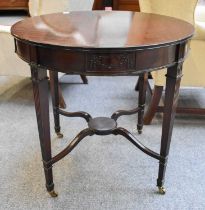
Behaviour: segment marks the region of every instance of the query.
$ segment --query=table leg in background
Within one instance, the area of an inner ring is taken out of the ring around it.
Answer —
[[[138,79],[139,83],[138,82],[139,86],[139,93],[138,106],[140,109],[138,113],[138,120],[137,129],[139,134],[141,134],[142,133],[143,125],[144,112],[146,96],[147,83],[148,79],[148,73],[144,73],[139,75],[139,81]]]
[[[49,71],[50,77],[50,81],[51,85],[50,90],[51,88],[52,103],[53,107],[54,121],[55,126],[54,128],[56,133],[59,138],[62,138],[63,136],[63,134],[59,131],[61,130],[60,125],[59,107],[59,87],[58,76],[58,72],[54,71]]]

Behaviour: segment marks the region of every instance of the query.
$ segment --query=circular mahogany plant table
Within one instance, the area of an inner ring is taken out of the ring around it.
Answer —
[[[194,32],[193,26],[185,21],[165,16],[150,14],[129,12],[90,11],[86,12],[72,12],[52,14],[28,18],[15,24],[12,28],[11,32],[15,40],[15,49],[18,56],[30,65],[31,69],[34,97],[40,142],[47,189],[51,196],[55,197],[52,169],[52,165],[70,153],[84,137],[94,135],[122,135],[135,146],[143,152],[159,161],[159,170],[157,184],[160,193],[165,194],[164,183],[165,171],[168,158],[174,119],[182,73],[182,65],[189,48],[189,42]],[[104,117],[100,117],[94,118],[89,114],[85,112],[67,112],[59,109],[58,83],[58,72],[63,72],[67,74],[72,74],[102,76],[116,76],[139,75],[139,98],[138,107],[132,110],[120,110],[115,112],[110,118]],[[159,70],[163,68],[167,68],[164,113],[163,117],[161,143],[161,148],[159,153],[152,151],[141,143],[127,130],[117,125],[117,120],[120,116],[138,113],[137,129],[140,134],[142,131],[146,89],[147,73],[153,71]],[[54,86],[52,99],[55,125],[55,130],[58,136],[62,137],[60,130],[60,121],[59,116],[62,115],[69,117],[80,117],[87,121],[88,127],[80,132],[63,151],[52,157],[51,150],[51,142],[49,120],[48,84],[47,69],[51,70]]]

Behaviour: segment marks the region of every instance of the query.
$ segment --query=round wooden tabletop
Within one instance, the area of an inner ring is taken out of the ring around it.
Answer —
[[[194,32],[194,27],[190,24],[182,20],[166,16],[134,12],[118,11],[86,11],[84,12],[72,12],[52,14],[28,18],[15,24],[11,30],[12,35],[17,39],[23,40],[30,43],[40,45],[47,45],[68,47],[87,48],[142,48],[160,45],[164,45],[190,38]]]

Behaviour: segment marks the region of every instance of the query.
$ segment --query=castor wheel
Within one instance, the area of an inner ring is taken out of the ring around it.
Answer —
[[[59,132],[56,133],[58,138],[63,138],[63,134]]]
[[[164,195],[166,192],[165,188],[163,187],[158,187],[159,191],[159,194]]]
[[[57,197],[59,195],[53,190],[49,192],[47,193],[49,193],[51,197]]]

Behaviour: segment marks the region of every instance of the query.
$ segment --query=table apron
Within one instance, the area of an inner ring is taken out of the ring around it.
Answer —
[[[100,75],[130,75],[140,73],[146,71],[150,71],[154,69],[158,69],[170,66],[177,62],[183,61],[186,54],[187,54],[189,47],[189,42],[185,41],[182,43],[163,46],[154,48],[142,49],[130,48],[126,49],[82,49],[72,48],[68,49],[60,47],[56,48],[52,47],[44,47],[26,43],[21,40],[15,39],[15,50],[19,57],[25,61],[30,64],[33,63],[43,67],[50,70],[58,71],[70,74]]]

